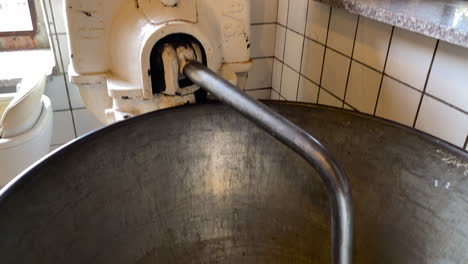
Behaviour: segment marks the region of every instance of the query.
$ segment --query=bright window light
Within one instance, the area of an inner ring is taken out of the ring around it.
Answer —
[[[33,21],[28,0],[0,0],[0,33],[19,32],[30,32],[34,31]]]

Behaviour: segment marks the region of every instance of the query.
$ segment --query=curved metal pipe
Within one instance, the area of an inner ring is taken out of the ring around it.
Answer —
[[[193,61],[187,64],[183,69],[183,73],[196,84],[200,86],[217,97],[223,102],[229,105],[293,150],[300,155],[316,169],[326,185],[329,196],[331,210],[332,250],[332,263],[337,264],[350,264],[352,260],[353,223],[351,195],[347,177],[341,168],[323,145],[302,129],[269,108],[238,89],[233,85],[223,79],[203,65],[197,62]]]

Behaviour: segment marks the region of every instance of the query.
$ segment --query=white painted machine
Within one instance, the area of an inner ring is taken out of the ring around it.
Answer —
[[[247,74],[251,66],[249,37],[250,33],[250,0],[66,0],[66,12],[68,24],[71,62],[69,68],[70,80],[78,86],[81,95],[89,110],[102,122],[107,124],[147,112],[204,100],[206,94],[180,73],[179,58],[184,56],[197,60],[239,87],[243,88]]]

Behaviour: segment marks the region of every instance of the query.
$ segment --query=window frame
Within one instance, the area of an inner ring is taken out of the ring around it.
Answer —
[[[32,37],[36,35],[38,27],[37,22],[37,15],[35,5],[35,0],[28,0],[28,2],[33,29],[29,31],[18,31],[4,32],[0,32],[0,37],[13,37],[28,36]]]

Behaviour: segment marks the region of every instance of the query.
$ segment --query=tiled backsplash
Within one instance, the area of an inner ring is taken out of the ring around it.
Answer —
[[[53,76],[49,77],[46,89],[46,94],[51,98],[54,110],[54,124],[53,137],[51,149],[54,149],[67,142],[90,131],[94,130],[102,126],[86,109],[80,97],[76,86],[72,84],[68,81],[67,68],[70,61],[68,51],[66,26],[63,12],[64,12],[63,0],[42,0],[46,9],[47,17],[50,28],[52,43],[55,52],[57,67],[57,73]],[[248,93],[260,99],[269,99],[271,92],[271,86],[276,27],[277,5],[277,1],[265,0],[252,0],[252,47],[253,67],[248,79],[246,87]]]
[[[46,8],[46,12],[52,43],[51,43],[54,50],[57,68],[54,75],[48,77],[45,93],[51,99],[54,111],[54,123],[52,143],[51,149],[54,149],[63,144],[85,133],[103,126],[88,113],[75,85],[71,84],[68,80],[67,67],[69,60],[67,39],[65,22],[63,12],[63,0],[43,0],[43,3]]]
[[[468,132],[468,50],[463,48],[351,14],[341,9],[335,9],[312,0],[252,0],[252,21],[251,33],[253,65],[246,86],[248,93],[260,99],[276,99],[316,103],[355,110],[392,120],[432,134],[467,150]],[[45,93],[53,99],[55,123],[53,143],[54,147],[101,126],[86,110],[75,86],[69,82],[66,70],[69,62],[62,0],[43,0],[47,9],[48,19],[59,71],[57,75],[50,77]]]
[[[277,99],[315,103],[354,110],[395,121],[439,137],[460,147],[468,149],[468,49],[460,47],[397,28],[349,13],[312,0],[279,0],[272,79],[272,99]]]

